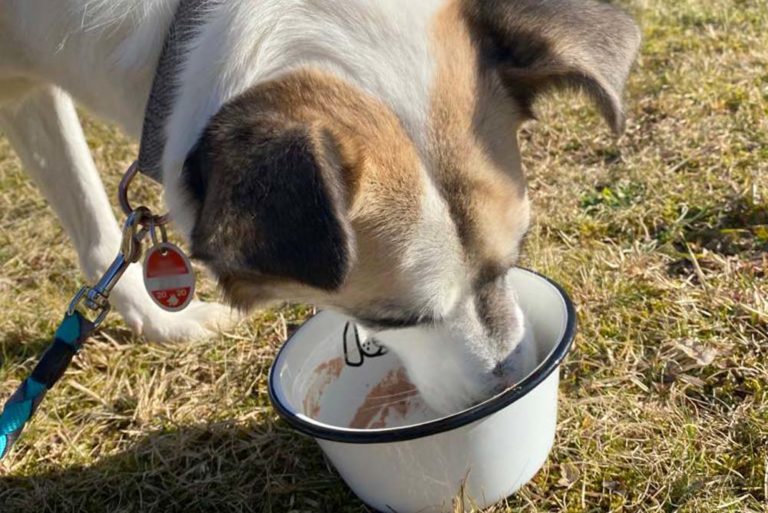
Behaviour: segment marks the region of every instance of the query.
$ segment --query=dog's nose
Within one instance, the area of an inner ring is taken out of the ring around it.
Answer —
[[[491,396],[497,395],[505,391],[519,383],[521,379],[521,377],[519,373],[506,367],[500,362],[492,371],[492,379]]]

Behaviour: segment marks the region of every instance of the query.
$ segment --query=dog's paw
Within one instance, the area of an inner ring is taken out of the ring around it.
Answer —
[[[235,311],[229,307],[218,303],[207,303],[199,301],[193,301],[185,310],[178,312],[166,312],[152,304],[154,311],[124,316],[125,321],[133,331],[151,341],[162,342],[174,342],[202,340],[213,336],[234,326],[240,318]]]
[[[158,342],[171,342],[194,341],[210,338],[220,332],[233,327],[241,318],[240,313],[226,305],[198,301],[194,301],[185,309],[179,312],[167,312],[158,307],[151,299],[141,283],[132,275],[126,275],[124,279],[114,291],[112,297],[113,304],[131,330],[151,341]]]

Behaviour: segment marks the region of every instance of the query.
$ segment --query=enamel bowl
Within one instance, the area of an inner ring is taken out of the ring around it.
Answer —
[[[326,310],[309,320],[284,344],[273,365],[269,377],[269,396],[277,412],[295,429],[314,438],[342,477],[359,498],[376,510],[389,513],[453,512],[456,502],[463,499],[467,507],[485,508],[511,495],[531,479],[545,463],[553,444],[556,428],[559,366],[572,345],[577,317],[570,298],[557,284],[536,273],[518,269],[511,271],[507,282],[515,289],[532,328],[536,344],[538,366],[523,380],[504,392],[466,410],[440,418],[423,403],[395,355],[372,343],[361,344],[352,319]]]

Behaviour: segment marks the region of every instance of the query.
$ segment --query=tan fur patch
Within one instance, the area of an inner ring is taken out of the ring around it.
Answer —
[[[230,118],[233,125],[247,125],[266,119],[276,124],[300,125],[309,129],[316,141],[323,138],[323,158],[338,162],[346,187],[346,214],[355,234],[355,263],[341,289],[328,296],[327,304],[337,300],[344,300],[343,307],[361,307],[385,297],[391,298],[404,297],[410,284],[397,270],[404,247],[414,237],[421,215],[421,198],[423,194],[423,167],[413,143],[392,111],[379,101],[344,81],[320,71],[301,70],[252,88],[239,101],[248,108]],[[247,297],[255,284],[274,287],[290,285],[267,276],[247,275],[247,283],[237,284],[237,276],[231,277],[232,287],[240,295]]]
[[[433,39],[437,65],[431,115],[430,140],[431,169],[451,210],[451,214],[473,267],[479,273],[486,269],[505,268],[514,263],[517,244],[528,224],[528,206],[516,138],[516,133],[523,116],[515,104],[506,97],[502,86],[495,76],[481,67],[478,52],[462,14],[460,1],[451,0],[435,20]]]
[[[410,224],[418,214],[419,182],[419,160],[414,147],[394,114],[380,102],[364,94],[358,89],[334,77],[320,72],[305,70],[258,87],[252,93],[258,102],[291,120],[330,131],[339,145],[340,154],[350,192],[350,218],[372,223],[382,216]],[[390,202],[397,203],[398,209],[394,212],[386,208]],[[407,226],[389,228],[400,233],[407,232]]]

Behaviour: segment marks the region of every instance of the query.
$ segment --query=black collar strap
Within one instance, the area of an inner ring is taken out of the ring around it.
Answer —
[[[187,45],[197,33],[197,29],[201,26],[207,13],[216,0],[180,0],[179,4],[168,32],[157,67],[150,95],[146,107],[139,152],[139,171],[156,181],[162,183],[162,165],[163,155],[166,144],[166,127],[172,111],[178,88],[178,77],[186,56],[185,52]]]

